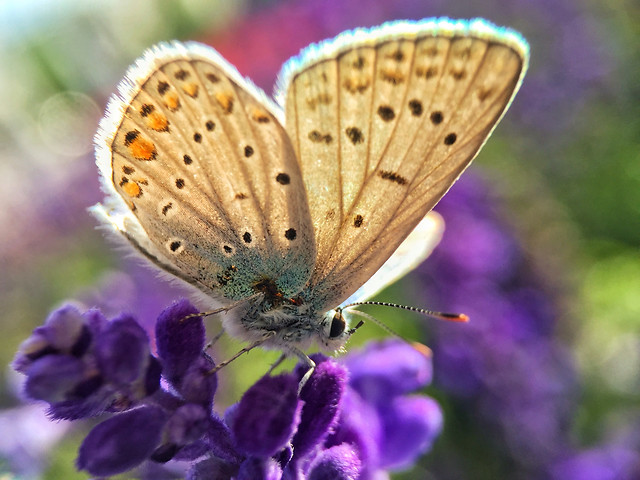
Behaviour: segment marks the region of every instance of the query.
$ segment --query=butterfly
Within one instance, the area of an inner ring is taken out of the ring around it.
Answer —
[[[340,350],[353,331],[341,309],[370,297],[417,266],[437,243],[443,224],[430,211],[471,162],[509,106],[521,83],[528,65],[528,44],[518,33],[480,20],[427,19],[420,21],[395,21],[370,29],[356,29],[307,48],[284,65],[279,76],[274,102],[211,48],[197,43],[162,43],[148,50],[129,70],[110,101],[96,136],[96,156],[106,200],[91,208],[95,216],[114,229],[155,266],[189,284],[232,315],[222,316],[224,330],[239,339],[309,360],[302,351],[314,343],[324,350]]]

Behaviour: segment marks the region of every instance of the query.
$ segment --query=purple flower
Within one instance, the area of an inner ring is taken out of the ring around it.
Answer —
[[[425,396],[408,394],[431,383],[432,375],[431,363],[422,354],[402,341],[391,339],[370,346],[365,350],[348,355],[344,360],[350,372],[350,395],[351,408],[343,409],[343,415],[335,436],[357,436],[356,442],[366,453],[370,463],[384,470],[401,470],[413,465],[420,455],[431,448],[432,442],[441,433],[443,421],[442,412],[434,400]],[[365,413],[367,407],[375,410],[375,415],[357,418],[361,407]],[[377,438],[376,445],[370,442],[370,438]],[[369,425],[362,424],[371,421]]]
[[[137,404],[142,399],[159,388],[160,370],[155,358],[150,355],[147,334],[130,316],[122,315],[109,323],[98,310],[90,310],[82,314],[74,306],[66,305],[51,314],[44,325],[35,329],[31,337],[24,342],[14,360],[14,368],[26,375],[25,393],[29,398],[48,401],[50,415],[57,419],[75,419],[98,415],[106,411],[121,411]]]
[[[528,258],[507,225],[501,219],[481,179],[466,174],[437,206],[447,225],[441,245],[420,270],[426,289],[435,300],[435,308],[451,309],[469,314],[471,321],[460,329],[444,324],[433,324],[430,345],[434,351],[435,384],[448,395],[454,417],[464,420],[465,439],[482,445],[509,478],[547,478],[551,469],[559,469],[557,462],[579,454],[569,434],[576,405],[577,375],[566,347],[553,334],[558,313],[554,299],[532,273]],[[450,465],[434,456],[433,472],[446,479],[453,471]],[[450,457],[468,458],[468,452],[455,450],[455,440],[447,453]],[[468,472],[455,472],[454,478],[478,478],[471,465]],[[578,475],[560,475],[556,478],[583,478]]]
[[[261,379],[246,392],[232,414],[226,417],[238,449],[247,456],[260,457],[270,457],[275,455],[289,444],[300,423],[300,419],[303,402],[298,398],[297,391],[298,382],[294,375],[281,375],[272,377],[266,376]]]
[[[89,472],[93,475],[106,476],[118,474],[135,467],[151,456],[160,445],[162,429],[167,422],[166,413],[158,407],[146,406],[116,415],[104,421],[91,430],[80,449],[77,464],[78,468]]]
[[[428,397],[411,394],[431,381],[430,361],[404,342],[386,341],[346,357],[339,363],[319,354],[312,356],[317,366],[299,393],[299,384],[308,367],[300,364],[293,372],[260,378],[221,419],[212,410],[217,383],[213,360],[203,352],[206,331],[196,309],[184,299],[161,312],[156,325],[157,358],[151,355],[148,337],[132,317],[123,314],[108,322],[96,309],[82,314],[74,307],[66,306],[53,313],[43,327],[37,328],[15,357],[14,366],[27,376],[26,393],[32,398],[48,401],[53,418],[79,418],[104,414],[108,417],[91,430],[80,447],[77,466],[95,476],[114,475],[138,468],[140,474],[157,478],[160,472],[156,466],[176,459],[189,464],[186,477],[193,480],[218,479],[373,479],[380,471],[410,467],[426,451],[440,432],[443,417],[436,403]]]
[[[634,480],[640,478],[640,454],[632,449],[627,447],[610,445],[582,451],[564,458],[552,466],[550,480],[574,479],[585,480]]]

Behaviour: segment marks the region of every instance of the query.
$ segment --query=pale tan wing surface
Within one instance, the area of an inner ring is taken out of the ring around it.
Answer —
[[[527,47],[515,33],[488,28],[484,23],[452,22],[448,29],[441,24],[398,22],[371,32],[356,31],[303,53],[297,61],[285,67],[281,87],[285,100],[286,126],[300,161],[316,237],[317,259],[309,286],[317,302],[327,308],[338,305],[362,285],[387,259],[444,194],[476,155],[509,104],[519,85],[527,63]]]
[[[248,297],[260,290],[260,282],[273,280],[282,292],[293,296],[307,283],[315,257],[314,237],[300,171],[291,143],[279,120],[282,114],[257,88],[247,82],[213,50],[201,45],[176,43],[157,47],[146,55],[128,75],[120,89],[120,97],[111,102],[108,115],[97,138],[98,163],[106,190],[112,195],[109,203],[96,209],[98,214],[112,223],[143,253],[154,262],[213,296],[236,300]]]

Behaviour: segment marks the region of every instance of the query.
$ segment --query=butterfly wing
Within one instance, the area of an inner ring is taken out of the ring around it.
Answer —
[[[315,257],[314,235],[299,167],[290,141],[281,124],[282,112],[213,50],[202,45],[173,43],[160,45],[151,50],[134,65],[118,88],[120,96],[113,96],[96,138],[97,161],[107,199],[104,205],[97,205],[92,209],[96,215],[119,230],[135,247],[155,264],[188,282],[215,298],[230,301],[248,298],[271,281],[286,295],[296,294],[308,280]]]
[[[308,48],[285,66],[281,74],[279,100],[285,107],[286,127],[300,161],[316,237],[317,257],[310,284],[318,309],[331,308],[341,303],[375,273],[451,186],[475,156],[505,111],[521,82],[528,60],[527,43],[515,32],[497,28],[481,20],[469,22],[442,20],[429,20],[420,22],[395,22],[370,30],[357,30],[340,35],[336,39]]]
[[[393,284],[420,265],[432,252],[441,240],[444,229],[444,222],[439,214],[432,211],[417,225],[381,267],[354,293],[339,306],[343,307],[352,303],[364,301],[371,298],[388,286]]]

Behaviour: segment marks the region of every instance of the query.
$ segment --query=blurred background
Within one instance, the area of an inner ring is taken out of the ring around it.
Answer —
[[[101,199],[93,157],[92,138],[108,98],[130,64],[153,42],[175,39],[207,42],[270,94],[281,64],[308,44],[359,26],[372,26],[394,19],[419,19],[432,16],[479,17],[519,30],[529,41],[532,53],[530,71],[514,104],[476,162],[437,207],[448,226],[443,241],[431,258],[407,279],[381,293],[378,299],[442,310],[466,312],[473,319],[468,325],[438,324],[393,311],[369,310],[403,335],[426,343],[434,349],[435,382],[427,392],[437,398],[445,413],[445,432],[412,472],[395,474],[393,478],[472,479],[632,480],[640,478],[640,86],[640,6],[636,0],[394,0],[234,0],[101,0],[90,2],[66,0],[2,0],[0,6],[0,361],[0,474],[0,478],[86,479],[72,468],[83,427],[45,421],[42,405],[23,405],[19,393],[20,378],[7,367],[19,345],[53,308],[68,299],[112,313],[132,310],[149,328],[162,309],[181,294],[104,239],[86,209]],[[229,368],[223,402],[232,403],[262,374],[254,365],[267,365],[272,356],[255,351]],[[352,339],[355,345],[385,334],[369,324]],[[231,340],[221,343],[221,357],[239,349]]]

